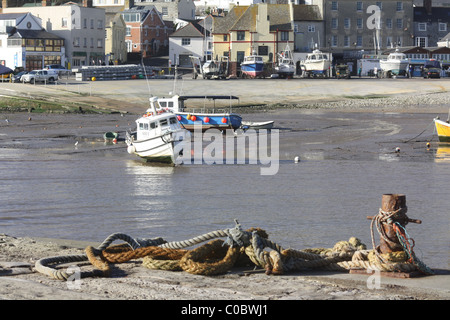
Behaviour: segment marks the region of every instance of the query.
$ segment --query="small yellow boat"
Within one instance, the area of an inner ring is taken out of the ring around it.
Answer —
[[[441,142],[450,143],[450,123],[448,122],[443,121],[436,118],[434,121],[439,140],[439,142]]]

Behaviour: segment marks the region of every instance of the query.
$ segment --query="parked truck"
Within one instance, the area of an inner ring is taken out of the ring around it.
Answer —
[[[46,82],[53,82],[58,80],[58,73],[54,71],[48,70],[33,70],[28,73],[23,75],[20,80],[20,81],[25,83]]]

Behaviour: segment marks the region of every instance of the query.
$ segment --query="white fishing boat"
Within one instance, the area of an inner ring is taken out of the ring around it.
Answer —
[[[295,67],[293,57],[289,45],[287,45],[285,49],[285,50],[280,53],[278,53],[278,62],[276,66],[275,65],[275,70],[279,77],[282,78],[292,77],[293,76],[295,71]]]
[[[174,152],[175,145],[182,140],[184,131],[181,127],[176,115],[166,109],[161,108],[158,104],[156,96],[150,99],[150,107],[145,114],[136,120],[137,127],[135,132],[127,132],[126,137],[127,149],[128,153],[137,155],[148,162],[154,162],[175,163],[176,156]]]
[[[301,60],[301,65],[303,77],[318,76],[316,75],[327,77],[331,64],[331,60],[328,54],[316,49],[313,52],[308,54],[305,60]]]
[[[215,75],[219,72],[219,63],[213,60],[208,60],[203,64],[202,69],[203,77],[208,79]]]
[[[407,59],[405,54],[398,51],[398,49],[394,52],[390,53],[386,59],[381,59],[380,62],[380,67],[382,71],[387,73],[388,72],[393,75],[404,75],[407,73],[407,69],[409,65],[409,60]]]

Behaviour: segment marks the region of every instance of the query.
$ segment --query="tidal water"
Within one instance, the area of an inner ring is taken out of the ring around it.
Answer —
[[[423,220],[421,225],[411,223],[406,226],[408,233],[415,241],[414,252],[430,268],[449,268],[450,151],[435,146],[427,151],[422,142],[400,146],[406,150],[399,154],[391,151],[399,140],[373,141],[369,139],[353,143],[353,139],[327,143],[298,138],[317,132],[328,135],[323,124],[319,130],[310,123],[307,129],[296,131],[286,124],[280,131],[280,163],[276,175],[260,175],[261,166],[257,164],[230,164],[165,166],[146,164],[126,152],[124,144],[106,148],[101,147],[101,143],[81,143],[71,152],[63,151],[74,148],[72,141],[56,150],[42,146],[38,148],[16,148],[4,143],[0,149],[0,232],[9,235],[95,241],[102,242],[110,233],[121,232],[140,238],[161,237],[168,241],[185,240],[211,231],[234,227],[236,218],[244,229],[258,227],[265,229],[271,240],[286,248],[301,249],[319,247],[331,247],[337,242],[354,236],[360,238],[368,247],[372,248],[370,222],[366,217],[377,214],[381,203],[381,195],[387,193],[400,193],[406,195],[409,217]],[[343,126],[337,116],[333,116],[345,132],[360,132],[355,118]],[[297,164],[292,160],[298,154],[302,160]],[[357,151],[359,145],[363,153]]]

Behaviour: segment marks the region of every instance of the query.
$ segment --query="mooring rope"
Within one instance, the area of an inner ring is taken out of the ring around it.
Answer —
[[[227,272],[234,266],[240,264],[248,264],[265,269],[267,274],[281,274],[309,269],[336,270],[366,269],[393,272],[409,272],[419,269],[430,275],[432,271],[414,256],[412,240],[401,225],[396,225],[396,232],[405,251],[384,254],[380,254],[375,247],[373,228],[375,224],[379,233],[383,230],[382,223],[392,222],[394,218],[405,218],[407,209],[403,208],[392,212],[384,212],[380,209],[379,213],[371,222],[372,243],[375,250],[366,250],[366,246],[358,239],[353,237],[346,241],[338,241],[332,249],[317,248],[300,250],[284,249],[276,243],[268,239],[268,235],[263,229],[253,228],[244,231],[236,219],[234,228],[212,231],[184,241],[167,242],[161,238],[149,239],[138,239],[122,233],[114,233],[109,236],[96,248],[90,246],[86,247],[84,254],[52,257],[40,259],[36,263],[36,270],[58,280],[69,280],[73,273],[55,268],[57,264],[82,262],[89,261],[95,270],[80,273],[79,277],[106,276],[111,276],[110,263],[122,263],[134,259],[142,259],[142,265],[149,269],[158,269],[174,271],[185,271],[193,274],[210,275],[215,275]],[[204,242],[208,242],[191,250],[184,249]],[[125,242],[117,245],[110,245],[116,240],[121,240]],[[384,233],[380,233],[382,237],[388,239]]]

